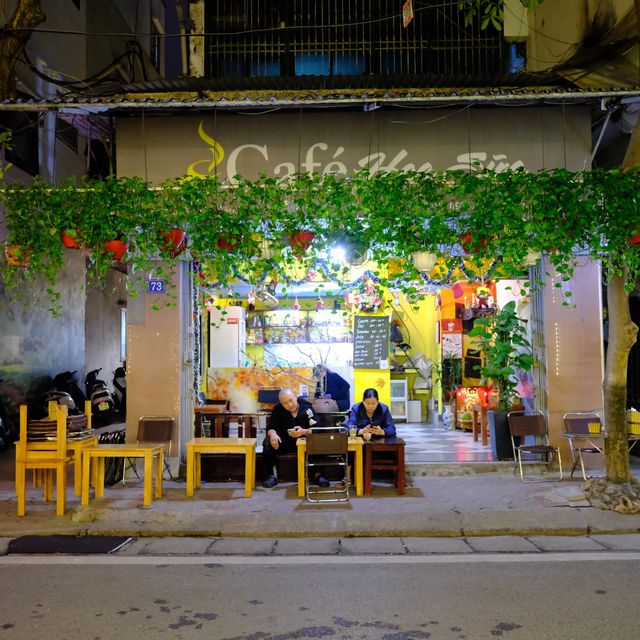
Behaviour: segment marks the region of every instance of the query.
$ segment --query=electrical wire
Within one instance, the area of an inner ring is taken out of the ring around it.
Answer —
[[[401,20],[401,12],[394,12],[393,14],[371,19],[328,24],[312,25],[300,25],[282,26],[219,32],[190,32],[190,36],[196,37],[242,35],[265,32],[266,33],[291,31],[305,29],[327,29],[357,27],[372,24],[377,24],[391,20]],[[29,30],[37,33],[59,35],[93,36],[125,38],[138,37],[145,38],[157,35],[151,32],[137,32],[133,33],[111,32],[102,33],[85,31],[58,29],[49,29],[41,27]],[[459,0],[452,0],[448,2],[442,2],[435,5],[421,5],[420,1],[414,3],[414,16],[425,11],[440,11],[445,8],[459,6]],[[162,38],[183,38],[186,34],[178,33],[165,33]],[[549,36],[542,34],[546,38],[564,44],[574,44]]]
[[[32,63],[26,50],[23,51],[23,63],[39,77],[51,83],[64,88],[80,90],[93,87],[105,82],[121,83],[123,79],[127,82],[132,82],[135,75],[135,64],[136,58],[144,71],[145,68],[143,54],[139,43],[133,40],[126,42],[126,50],[105,68],[85,79],[63,80],[44,72],[37,66]],[[110,77],[112,73],[122,68],[122,62],[127,62],[124,78],[117,75]],[[62,75],[69,75],[52,69],[51,73],[58,73]]]

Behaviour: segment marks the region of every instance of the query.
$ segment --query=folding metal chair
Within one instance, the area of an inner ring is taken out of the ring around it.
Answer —
[[[348,455],[348,428],[342,427],[318,428],[314,427],[312,433],[306,436],[305,474],[305,494],[308,502],[343,502],[349,500]],[[329,487],[319,487],[314,485],[310,478],[314,470],[337,469],[341,472],[339,479],[332,482]]]
[[[540,411],[512,411],[507,415],[514,457],[517,463],[517,468],[514,464],[514,475],[518,467],[522,482],[541,482],[556,481],[556,478],[540,478],[536,480],[525,480],[522,458],[523,453],[546,457],[548,468],[551,463],[553,454],[557,454],[559,469],[559,481],[563,476],[560,449],[549,444],[547,425],[544,414]],[[525,442],[527,438],[531,438],[535,441],[531,443]]]
[[[164,443],[164,469],[168,472],[170,479],[174,480],[169,464],[172,451],[172,437],[174,425],[174,418],[170,416],[144,416],[139,419],[137,438],[136,442],[138,445]],[[132,469],[138,479],[140,479],[135,462],[131,459],[127,458],[127,464],[123,465],[123,473],[122,482],[125,483],[125,479],[127,467]]]
[[[562,435],[570,441],[570,450],[573,463],[570,476],[572,479],[576,468],[579,463],[584,480],[588,479],[585,469],[582,453],[603,454],[604,450],[604,435],[600,416],[594,412],[566,412],[563,417],[565,431]]]

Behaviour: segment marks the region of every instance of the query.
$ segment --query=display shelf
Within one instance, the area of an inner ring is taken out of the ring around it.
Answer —
[[[316,311],[275,310],[271,311],[258,311],[250,312],[247,317],[247,343],[257,345],[294,344],[325,344],[350,343],[354,340],[351,325],[348,318],[327,310]]]

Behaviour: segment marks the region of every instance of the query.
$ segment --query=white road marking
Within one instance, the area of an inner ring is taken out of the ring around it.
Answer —
[[[134,556],[116,555],[69,556],[65,555],[28,555],[20,554],[0,556],[0,566],[33,565],[222,565],[306,565],[387,564],[408,564],[539,563],[615,561],[640,562],[640,552],[626,552],[608,551],[606,552],[588,552],[501,554],[491,554],[475,553],[467,554],[415,555],[318,556],[246,556],[236,555],[224,556],[208,555],[190,556],[138,555]]]

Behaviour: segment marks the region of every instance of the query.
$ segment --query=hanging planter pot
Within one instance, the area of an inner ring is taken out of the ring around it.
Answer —
[[[430,273],[433,269],[436,263],[437,259],[437,255],[429,252],[414,252],[412,255],[412,260],[415,267],[419,272],[423,272]]]
[[[164,243],[164,247],[171,257],[174,258],[180,255],[185,251],[187,244],[187,236],[184,230],[175,228],[168,231],[163,231],[161,233]]]
[[[252,234],[252,238],[259,247],[259,255],[257,256],[264,260],[270,260],[274,258],[277,254],[277,248],[274,242],[265,238],[259,233]]]
[[[103,253],[111,253],[113,260],[119,261],[124,256],[128,249],[128,244],[120,240],[109,240],[104,243],[103,248]]]
[[[237,246],[237,241],[226,239],[224,237],[220,236],[217,241],[217,247],[220,249],[225,250],[229,253],[233,253]]]
[[[4,248],[6,258],[9,265],[19,267],[29,267],[31,250],[25,246],[9,243],[5,243]]]
[[[79,230],[69,229],[61,232],[61,239],[64,247],[72,249],[81,249],[82,247],[80,242],[81,236]]]
[[[296,232],[288,237],[288,243],[291,247],[295,256],[299,257],[308,250],[315,236],[313,232],[306,230],[301,230]]]
[[[349,263],[353,266],[360,266],[368,261],[369,257],[369,251],[368,247],[351,243],[347,244],[347,258]]]
[[[479,253],[486,245],[488,241],[487,238],[482,238],[476,239],[469,231],[459,237],[459,242],[465,254],[472,254]]]

